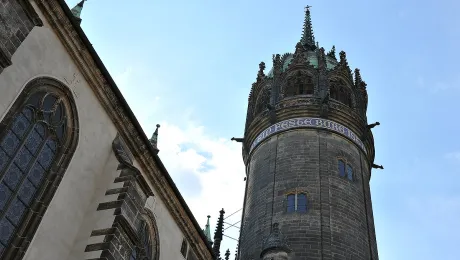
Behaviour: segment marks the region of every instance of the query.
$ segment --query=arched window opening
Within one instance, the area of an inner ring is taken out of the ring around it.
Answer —
[[[330,97],[350,107],[352,106],[352,99],[351,95],[352,95],[350,90],[346,85],[344,81],[340,79],[341,80],[331,80],[330,83]]]
[[[260,94],[259,98],[257,100],[255,114],[256,115],[265,110],[266,108],[267,110],[267,103],[268,105],[270,101],[271,91],[269,87],[265,87]]]
[[[305,193],[300,193],[296,194],[288,194],[287,197],[287,212],[289,213],[296,212],[303,213],[307,212],[307,197]]]
[[[288,79],[286,84],[286,96],[305,95],[312,95],[314,91],[314,85],[312,77],[306,74],[302,74],[299,70],[296,74]]]
[[[158,238],[155,231],[153,230],[156,226],[154,223],[146,219],[151,217],[144,216],[144,218],[141,222],[139,227],[137,231],[137,235],[133,242],[133,246],[129,260],[155,260],[159,258],[158,249]]]
[[[338,162],[338,166],[339,176],[341,177],[345,177],[345,164],[343,160],[339,159]]]
[[[14,257],[14,252],[20,251],[14,249],[17,245],[26,244],[23,240],[30,242],[40,221],[35,221],[36,225],[28,225],[26,229],[22,226],[28,223],[34,223],[34,218],[42,218],[37,215],[37,209],[30,209],[34,201],[40,200],[42,205],[46,207],[54,193],[60,179],[54,177],[63,175],[66,165],[70,160],[76,146],[77,130],[76,116],[74,104],[70,100],[68,90],[57,81],[42,78],[31,82],[25,89],[2,122],[5,127],[0,130],[0,258],[6,255],[10,258]],[[47,184],[47,180],[55,183],[53,185]],[[50,171],[56,173],[51,176]],[[44,202],[42,198],[49,198]]]
[[[333,99],[338,100],[338,93],[337,86],[335,85],[331,85],[330,88],[330,97]]]
[[[353,179],[353,169],[350,164],[347,164],[347,177],[351,182]]]
[[[338,172],[340,177],[346,178],[351,181],[353,181],[354,178],[353,169],[350,163],[348,163],[342,159],[338,159]]]

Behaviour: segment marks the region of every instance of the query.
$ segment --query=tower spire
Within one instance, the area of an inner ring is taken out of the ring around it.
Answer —
[[[77,19],[78,23],[81,23],[82,20],[80,16],[81,16],[82,9],[85,1],[88,1],[86,0],[81,0],[78,4],[71,9],[71,11],[75,18]]]
[[[302,36],[301,41],[302,45],[307,49],[313,50],[316,49],[315,40],[313,32],[312,24],[311,20],[310,9],[308,9],[312,6],[307,5],[305,8],[305,17]]]

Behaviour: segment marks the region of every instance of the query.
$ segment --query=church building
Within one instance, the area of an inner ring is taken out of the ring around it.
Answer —
[[[220,212],[212,242],[209,218],[204,230],[200,227],[160,159],[157,143],[160,129],[159,124],[151,137],[147,137],[117,86],[80,26],[84,0],[71,9],[64,0],[1,0],[0,5],[0,260],[230,260],[230,251],[220,252],[221,243],[224,238],[224,208]],[[369,182],[373,168],[384,168],[374,163],[375,151],[372,130],[379,122],[369,123],[367,119],[368,94],[359,69],[350,70],[344,50],[337,54],[334,46],[327,52],[314,40],[310,9],[306,7],[303,34],[293,53],[273,54],[273,67],[266,73],[264,62],[260,63],[257,77],[250,90],[244,137],[231,139],[242,144],[243,161],[246,167],[245,192],[239,242],[234,260],[378,260],[378,255]]]
[[[146,136],[121,93],[80,26],[83,0],[71,10],[63,0],[2,0],[0,4],[0,260],[93,260],[97,259],[152,260],[208,260],[214,258],[209,235],[204,234],[158,156],[157,140],[158,128],[150,139]]]

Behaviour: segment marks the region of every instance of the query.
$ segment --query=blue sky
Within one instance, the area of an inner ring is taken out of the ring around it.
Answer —
[[[239,137],[243,135],[249,89],[256,77],[259,62],[264,61],[270,69],[272,53],[292,52],[301,35],[305,5],[312,5],[312,19],[316,39],[327,51],[334,43],[338,50],[346,50],[349,66],[360,68],[363,79],[368,83],[369,104],[368,111],[369,122],[379,121],[381,125],[375,128],[376,164],[384,164],[385,170],[374,170],[371,185],[374,214],[380,259],[405,259],[459,259],[455,250],[460,240],[460,141],[457,134],[460,125],[457,112],[460,95],[460,75],[458,71],[460,36],[459,2],[454,0],[422,1],[379,1],[317,1],[260,1],[235,0],[231,1],[152,1],[142,0],[126,1],[92,0],[85,3],[82,15],[82,27],[119,86],[144,129],[150,136],[156,123],[161,123],[159,141],[160,155],[200,224],[204,225],[207,213],[212,215],[212,231],[215,225],[219,208],[224,207],[229,214],[241,208],[244,189],[244,171],[240,146],[228,140],[234,136]],[[222,248],[230,247],[232,254],[236,243],[226,238]],[[226,234],[237,238],[238,231],[231,227]],[[241,214],[235,214],[228,222],[237,222]],[[67,0],[71,7],[78,1]]]

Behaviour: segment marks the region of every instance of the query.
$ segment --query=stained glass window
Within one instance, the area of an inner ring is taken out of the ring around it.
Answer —
[[[338,162],[338,166],[339,176],[344,177],[345,177],[345,164],[343,160],[339,159]]]
[[[297,195],[297,212],[307,212],[307,199],[306,194],[302,193],[298,194]]]
[[[353,179],[353,171],[352,167],[348,164],[347,165],[347,177],[351,182]]]
[[[51,168],[64,141],[67,126],[65,108],[63,102],[58,96],[42,91],[38,91],[29,96],[26,101],[8,121],[3,123],[7,124],[5,128],[0,134],[0,258],[5,249],[10,245],[22,223],[24,217],[27,213],[38,192],[43,186],[44,180]]]
[[[289,194],[287,197],[287,210],[288,214],[290,212],[295,212],[295,194]]]

